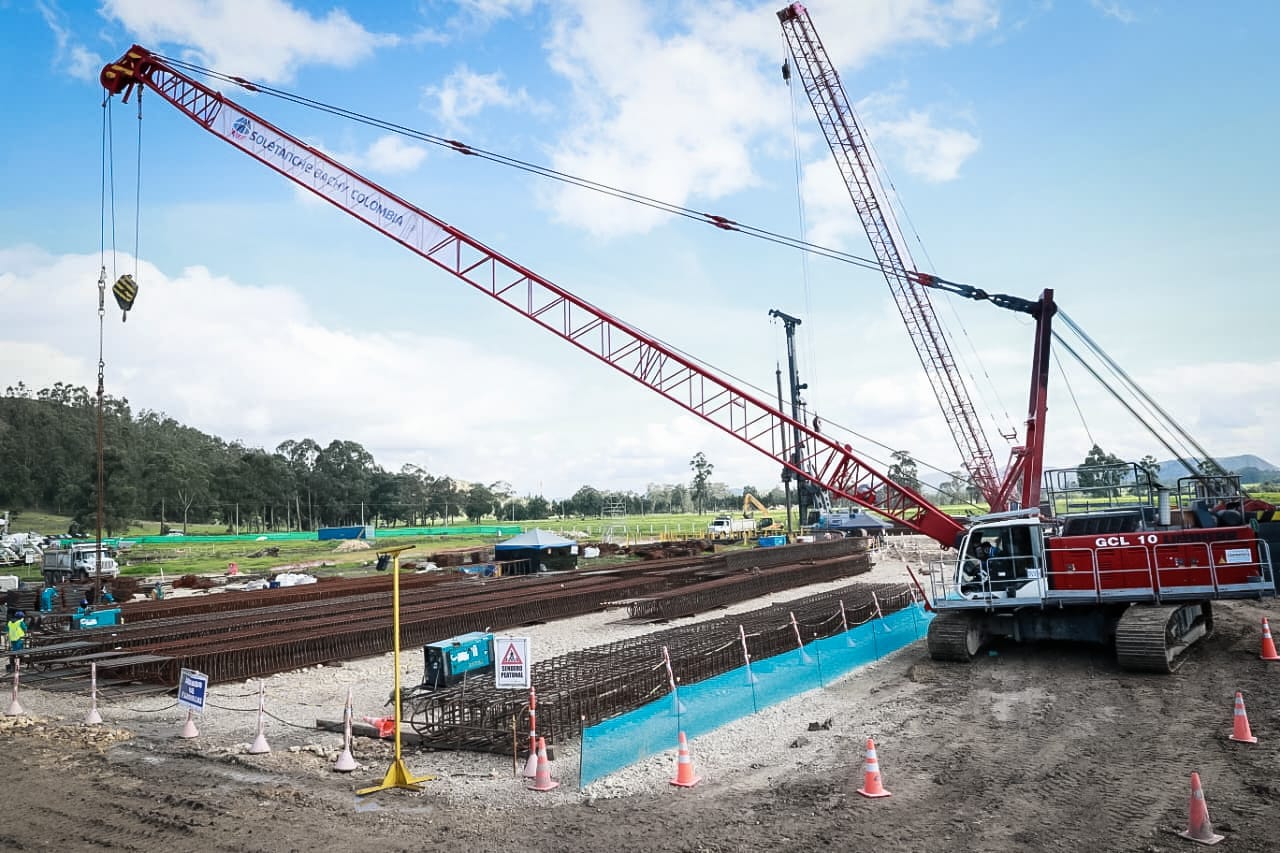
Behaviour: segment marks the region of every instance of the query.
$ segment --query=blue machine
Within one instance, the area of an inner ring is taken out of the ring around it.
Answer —
[[[455,684],[470,676],[493,669],[493,650],[494,634],[485,632],[474,632],[424,645],[425,666],[424,687],[438,688]]]
[[[121,609],[117,607],[108,609],[90,611],[72,619],[73,627],[83,629],[122,624]]]

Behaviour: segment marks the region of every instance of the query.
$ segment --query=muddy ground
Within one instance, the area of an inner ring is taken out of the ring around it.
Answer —
[[[571,791],[498,802],[478,790],[469,800],[465,778],[428,783],[423,794],[394,791],[357,799],[353,789],[380,780],[388,761],[374,759],[354,778],[333,773],[325,759],[303,753],[264,764],[252,756],[222,755],[171,736],[122,735],[118,742],[67,723],[7,720],[0,733],[5,769],[0,782],[0,850],[270,851],[307,850],[593,851],[927,851],[1172,851],[1198,848],[1173,834],[1186,826],[1190,772],[1199,772],[1214,827],[1227,837],[1221,850],[1280,851],[1280,664],[1258,661],[1260,617],[1278,615],[1272,603],[1236,602],[1217,606],[1217,631],[1173,677],[1122,674],[1106,650],[1064,645],[1004,646],[970,666],[933,663],[920,642],[879,665],[875,679],[851,677],[822,693],[843,712],[828,731],[806,732],[810,708],[797,710],[793,737],[807,738],[803,761],[785,742],[683,791],[657,783],[650,794],[614,798],[590,797]],[[865,730],[874,730],[888,799],[860,798]],[[1232,698],[1243,690],[1257,746],[1231,743]]]

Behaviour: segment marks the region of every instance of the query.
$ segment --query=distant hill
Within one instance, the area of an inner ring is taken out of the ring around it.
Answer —
[[[1268,479],[1275,479],[1280,476],[1280,468],[1273,464],[1253,454],[1243,454],[1235,456],[1219,458],[1217,461],[1229,471],[1239,474],[1243,483],[1257,482]],[[1160,461],[1159,478],[1162,483],[1174,485],[1179,478],[1188,474],[1184,466],[1176,460]],[[1194,464],[1197,460],[1190,460]]]

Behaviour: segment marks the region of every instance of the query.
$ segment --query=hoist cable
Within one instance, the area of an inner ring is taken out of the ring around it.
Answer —
[[[791,116],[791,128],[793,155],[793,167],[800,238],[804,240],[808,233],[803,188],[803,170],[799,138],[799,118],[797,108],[797,95],[791,84],[788,60],[784,59],[784,81],[786,85]],[[811,322],[811,332],[803,338],[803,343],[815,386],[820,388],[821,382],[818,372],[820,361],[816,356],[814,344],[815,336],[812,331],[816,326],[816,314],[813,310],[812,305],[808,259],[808,252],[801,252],[802,297],[805,318]]]
[[[1058,369],[1061,377],[1079,417],[1091,447],[1098,446],[1088,425],[1062,363],[1055,349],[1052,353],[1052,358]]]
[[[1183,465],[1194,472],[1190,465],[1165,437],[1143,418],[1124,398],[1118,391],[1103,379],[1096,369],[1092,366],[1055,331],[1053,335],[1057,343],[1063,348],[1108,391],[1117,402],[1123,407],[1172,455]]]
[[[142,130],[143,126],[142,101],[143,88],[139,87],[137,98],[137,146],[135,200],[134,268],[134,281],[138,281],[138,269],[140,246],[140,221],[141,199],[142,163]]]
[[[1177,434],[1181,439],[1198,453],[1200,460],[1213,466],[1224,473],[1224,468],[1162,407],[1122,368],[1075,323],[1064,312],[1058,311],[1063,320],[1128,386],[1143,401],[1163,418],[1168,428]],[[1199,470],[1189,469],[1192,474],[1200,474]]]
[[[723,230],[736,231],[769,242],[802,250],[814,255],[876,271],[881,269],[875,260],[816,244],[713,214],[686,207],[512,157],[354,111],[215,71],[184,61],[157,55],[164,63],[296,104],[451,150],[456,153],[476,157],[662,211],[712,225]]]

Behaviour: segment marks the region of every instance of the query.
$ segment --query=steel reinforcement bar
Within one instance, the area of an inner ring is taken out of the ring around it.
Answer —
[[[666,620],[699,613],[785,589],[823,582],[867,572],[872,568],[868,554],[830,559],[807,564],[785,566],[709,580],[627,602],[629,617],[636,619]]]

